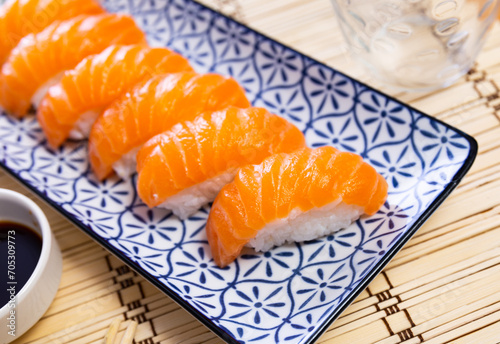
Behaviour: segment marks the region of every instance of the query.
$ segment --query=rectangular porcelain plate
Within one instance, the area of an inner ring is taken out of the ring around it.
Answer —
[[[152,45],[170,47],[185,55],[199,72],[215,72],[234,76],[246,89],[255,106],[261,106],[285,117],[305,132],[309,146],[333,145],[343,150],[359,153],[386,178],[390,186],[388,201],[376,215],[364,218],[342,232],[307,243],[282,246],[262,255],[249,250],[227,268],[221,269],[214,265],[204,231],[208,206],[186,221],[181,221],[164,210],[147,208],[138,198],[135,191],[135,179],[123,181],[113,177],[99,184],[89,170],[86,154],[86,142],[72,142],[55,151],[48,148],[36,119],[32,115],[18,121],[3,113],[0,117],[0,161],[4,168],[37,193],[88,234],[150,281],[228,342],[281,343],[312,343],[327,328],[408,240],[457,184],[469,168],[476,154],[477,144],[471,137],[403,104],[196,3],[188,0],[107,0],[104,5],[110,10],[132,14],[147,34]]]

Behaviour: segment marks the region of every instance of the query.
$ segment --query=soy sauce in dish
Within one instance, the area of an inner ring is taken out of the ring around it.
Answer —
[[[11,293],[18,294],[19,292],[26,283],[32,274],[38,262],[42,247],[42,240],[39,234],[32,229],[23,225],[17,223],[5,221],[0,221],[0,308],[9,302]],[[14,258],[11,257],[13,252]],[[14,260],[15,264],[11,264]]]

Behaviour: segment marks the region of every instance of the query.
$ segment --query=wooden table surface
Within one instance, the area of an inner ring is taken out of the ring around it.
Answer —
[[[472,168],[460,185],[383,271],[320,339],[319,343],[339,344],[446,343],[481,344],[500,343],[500,75],[500,25],[496,24],[472,71],[451,87],[431,93],[397,93],[385,89],[374,81],[350,59],[336,23],[329,0],[244,0],[204,0],[207,4],[228,14],[272,37],[347,74],[385,91],[399,99],[474,136],[479,144],[479,153]],[[62,281],[56,298],[46,314],[30,331],[17,340],[15,344],[70,343],[101,343],[113,319],[122,317],[119,335],[123,334],[131,319],[139,323],[134,343],[221,343],[218,338],[186,312],[43,203],[37,200],[47,213],[62,250],[64,260]],[[31,194],[5,174],[0,171],[0,187],[20,191],[34,198]]]

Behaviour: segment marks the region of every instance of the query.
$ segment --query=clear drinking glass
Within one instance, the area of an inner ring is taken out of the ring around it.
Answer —
[[[450,85],[469,70],[483,45],[486,35],[498,13],[499,0],[332,0],[343,33],[353,55],[368,68],[375,78],[387,85],[406,90],[431,90]]]

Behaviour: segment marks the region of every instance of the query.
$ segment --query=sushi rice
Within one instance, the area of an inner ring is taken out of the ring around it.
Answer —
[[[78,120],[75,124],[73,129],[69,132],[69,138],[77,140],[81,140],[87,138],[89,135],[93,124],[97,119],[102,112],[103,108],[98,110],[93,110],[87,111],[80,115]]]
[[[136,171],[137,159],[137,155],[141,147],[142,146],[137,146],[139,147],[134,148],[127,153],[123,155],[120,159],[113,164],[112,167],[115,173],[122,179],[126,179],[133,175]]]
[[[234,178],[237,170],[233,169],[198,184],[185,189],[170,197],[158,206],[159,207],[168,209],[181,219],[186,219],[200,209],[204,205],[214,200],[221,188],[225,185],[231,182]]]
[[[307,241],[332,234],[344,228],[348,227],[364,213],[362,206],[344,204],[339,199],[320,208],[313,209],[303,213],[298,207],[291,211],[287,218],[278,219],[268,224],[261,230],[257,233],[256,237],[250,240],[247,245],[258,251],[266,252],[276,246],[280,246],[286,243],[300,242]]]

